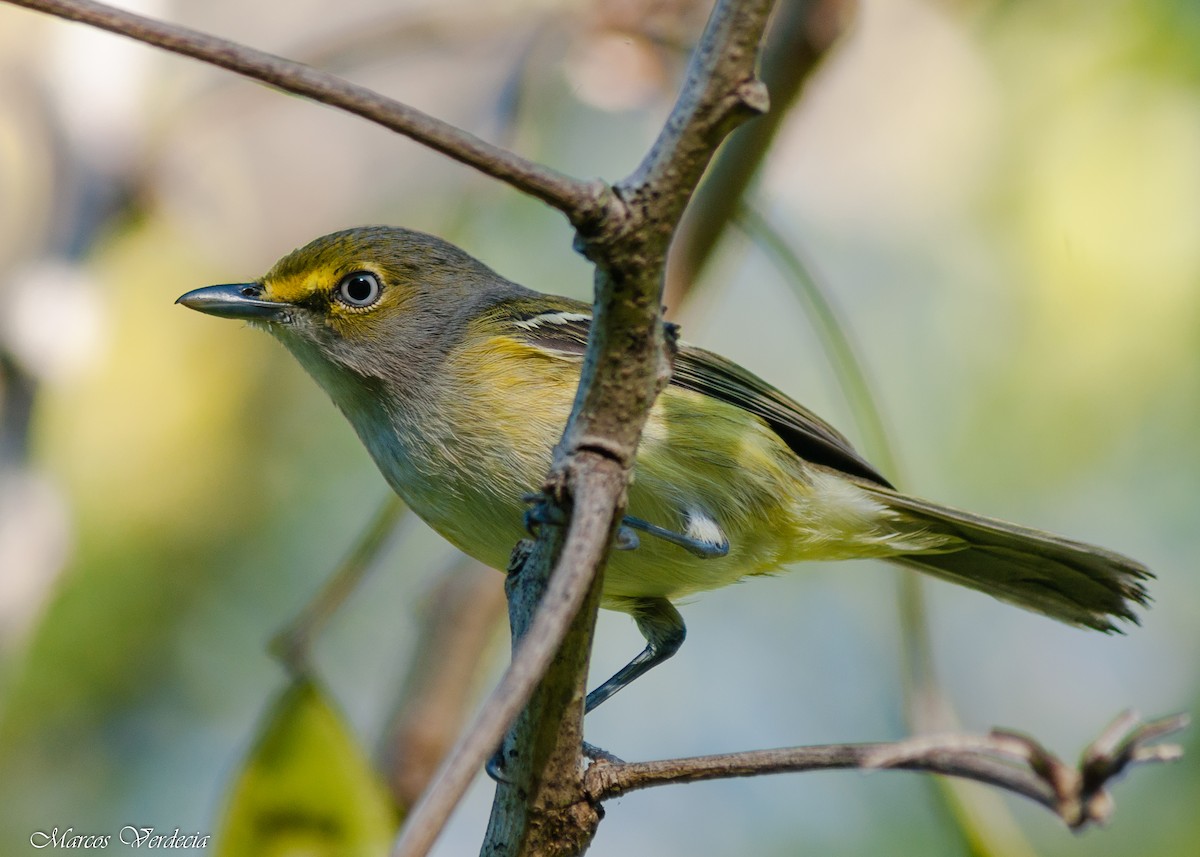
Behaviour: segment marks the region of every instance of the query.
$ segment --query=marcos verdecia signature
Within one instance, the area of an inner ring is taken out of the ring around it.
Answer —
[[[169,833],[161,832],[153,827],[137,827],[126,824],[115,834],[105,833],[101,834],[76,832],[73,827],[60,828],[56,826],[49,830],[34,831],[30,836],[30,844],[37,849],[49,848],[98,850],[107,848],[116,843],[131,848],[164,849],[204,849],[209,845],[211,835],[198,833],[184,833],[178,827]]]

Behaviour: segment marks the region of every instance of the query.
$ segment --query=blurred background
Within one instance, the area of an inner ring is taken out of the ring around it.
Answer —
[[[370,124],[109,35],[0,4],[0,852],[27,853],[30,832],[56,826],[114,835],[124,824],[215,833],[259,722],[287,680],[266,644],[319,588],[386,500],[386,487],[343,419],[284,351],[262,334],[173,306],[184,290],[257,277],[280,255],[332,229],[383,221],[438,233],[531,288],[587,297],[591,275],[559,214]],[[1191,0],[865,0],[793,6],[802,42],[820,47],[845,29],[788,109],[746,198],[825,289],[863,362],[906,489],[945,502],[1091,541],[1139,558],[1156,571],[1153,607],[1125,637],[1078,631],[942,583],[925,587],[934,669],[965,730],[1005,726],[1034,734],[1070,759],[1125,707],[1153,716],[1200,708],[1200,180],[1200,6]],[[710,4],[682,0],[589,2],[144,0],[123,5],[336,71],[569,173],[615,180],[630,172],[661,126]],[[811,743],[893,739],[906,733],[898,573],[881,563],[818,565],[699,597],[682,609],[691,634],[679,655],[587,719],[588,739],[629,760]],[[1073,836],[1042,809],[1007,797],[982,812],[982,845],[950,823],[931,785],[911,773],[821,773],[655,789],[611,802],[591,854],[1191,855],[1200,850],[1200,743],[1190,730],[1184,762],[1135,772],[1114,791],[1119,806],[1110,828]],[[705,243],[675,266],[670,310],[689,340],[728,355],[825,416],[877,457],[791,279],[751,227]],[[316,643],[315,670],[361,745],[385,767],[414,662],[442,658],[423,625],[435,613],[453,549],[410,516],[398,524],[374,570]],[[490,685],[508,653],[495,573],[479,576],[474,653],[455,667],[468,705]],[[474,854],[482,839],[492,788],[481,776],[435,853]],[[605,678],[642,646],[627,616],[602,613],[592,677]],[[698,209],[691,236],[729,212]]]

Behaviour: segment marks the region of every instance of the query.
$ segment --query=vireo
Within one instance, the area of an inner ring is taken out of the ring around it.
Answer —
[[[507,280],[459,248],[430,235],[394,227],[368,227],[329,234],[289,254],[256,282],[200,288],[178,298],[187,307],[217,316],[244,319],[277,337],[326,391],[352,424],[389,484],[418,515],[460,550],[494,568],[504,569],[513,545],[523,536],[524,497],[542,480],[572,405],[589,328],[590,308],[582,302],[535,292]],[[603,606],[631,613],[648,643],[641,654],[587,697],[588,710],[678,650],[686,626],[671,601],[800,561],[876,557],[898,562],[1076,625],[1112,632],[1114,618],[1137,621],[1131,605],[1145,605],[1147,569],[1129,558],[1086,544],[935,504],[898,492],[830,425],[751,373],[715,354],[681,342],[671,383],[655,403],[642,436],[624,519],[604,578]]]

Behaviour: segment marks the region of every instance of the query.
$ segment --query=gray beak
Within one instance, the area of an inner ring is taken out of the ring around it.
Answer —
[[[262,299],[263,287],[257,283],[217,285],[196,289],[179,297],[176,303],[201,312],[215,316],[250,320],[283,321],[289,316],[290,305]]]

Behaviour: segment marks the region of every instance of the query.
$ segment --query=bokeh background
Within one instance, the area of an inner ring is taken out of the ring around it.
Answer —
[[[27,853],[30,832],[58,826],[109,834],[128,824],[214,833],[259,719],[286,680],[265,645],[326,578],[388,493],[342,418],[281,349],[260,333],[174,307],[178,294],[201,285],[254,278],[286,251],[334,228],[382,221],[428,230],[457,242],[510,278],[546,291],[587,296],[591,277],[558,214],[367,123],[118,38],[0,4],[0,853]],[[1139,557],[1157,571],[1153,609],[1124,638],[1077,631],[941,583],[926,587],[936,671],[965,729],[1020,728],[1071,757],[1124,707],[1155,716],[1200,706],[1200,22],[1194,0],[866,0],[787,117],[750,197],[822,281],[863,358],[910,491],[1093,542]],[[333,69],[572,174],[617,179],[630,171],[665,117],[707,2],[144,0],[138,9]],[[588,739],[634,760],[804,743],[889,739],[905,734],[896,572],[880,564],[819,565],[700,597],[684,608],[690,639],[677,657],[588,718]],[[967,848],[916,775],[825,773],[656,789],[612,802],[591,854],[958,855]],[[675,316],[689,340],[726,353],[863,440],[795,291],[754,238],[731,232]],[[411,517],[398,528],[381,563],[318,642],[316,668],[365,748],[380,748],[414,656],[437,570],[455,562],[451,548]],[[1191,730],[1184,762],[1136,772],[1119,785],[1112,825],[1075,837],[1039,808],[1006,797],[1000,811],[1019,825],[977,854],[1192,856],[1200,851],[1200,744]],[[480,780],[440,843],[440,856],[476,852],[492,791]],[[602,614],[593,669],[602,678],[642,645],[627,617]],[[470,672],[480,693],[504,663],[508,642],[501,626]]]

